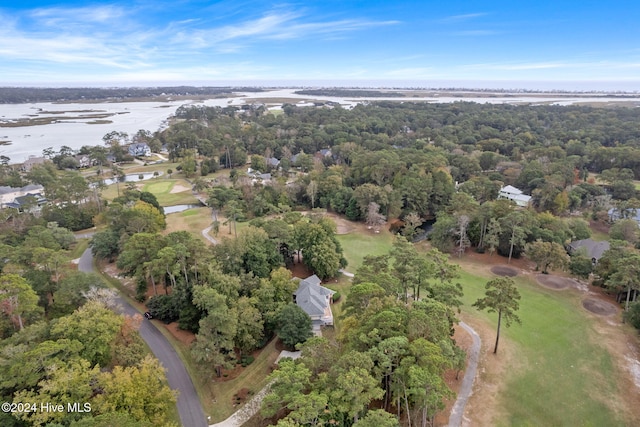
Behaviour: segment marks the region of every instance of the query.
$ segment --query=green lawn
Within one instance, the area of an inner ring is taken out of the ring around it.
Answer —
[[[508,414],[499,421],[499,425],[552,426],[574,426],[578,425],[601,426],[628,425],[615,410],[617,396],[616,373],[609,353],[603,344],[599,343],[594,321],[581,306],[581,296],[575,291],[554,291],[545,289],[526,278],[515,278],[522,297],[518,313],[523,324],[502,329],[502,336],[515,345],[514,366],[505,368],[505,389],[501,396],[497,396],[500,413]],[[463,311],[471,316],[483,318],[496,327],[497,315],[478,312],[470,305],[484,293],[484,285],[489,278],[463,272],[461,280],[465,293]],[[494,334],[486,345],[493,346]],[[488,357],[500,357],[500,348],[497,355]]]
[[[193,204],[198,202],[191,192],[191,184],[184,180],[180,179],[151,179],[153,180],[146,181],[143,187],[143,191],[149,192],[155,195],[158,201],[161,206],[171,206],[181,204]],[[172,193],[171,192],[176,185],[187,188],[189,190]]]
[[[177,231],[187,231],[193,234],[197,238],[204,240],[201,234],[201,231],[211,225],[212,222],[210,209],[205,207],[201,207],[171,214],[166,216],[166,220],[167,224],[166,233]]]
[[[171,206],[181,204],[194,204],[199,202],[197,200],[190,191],[191,184],[183,179],[178,179],[174,178],[170,179],[161,177],[139,182],[135,184],[142,184],[142,191],[146,191],[155,195],[161,206]],[[109,185],[102,193],[102,197],[107,200],[112,200],[118,196],[118,187],[121,196],[126,187],[127,182]],[[177,185],[188,188],[188,190],[171,193],[172,189]]]
[[[337,239],[341,243],[344,253],[344,255],[348,262],[346,270],[350,272],[355,273],[359,266],[362,264],[364,256],[369,255],[382,255],[388,253],[392,246],[393,242],[393,235],[384,229],[378,235],[368,230],[364,232],[352,232],[348,234],[337,235]]]

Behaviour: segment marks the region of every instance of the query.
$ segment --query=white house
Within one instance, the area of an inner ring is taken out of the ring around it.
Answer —
[[[631,219],[635,220],[640,227],[640,209],[629,208],[624,210],[622,210],[615,208],[613,208],[608,210],[609,221],[614,222],[620,219]]]
[[[129,145],[128,150],[129,154],[135,157],[146,157],[151,156],[151,150],[149,146],[145,143],[135,143]]]
[[[506,199],[514,201],[517,205],[521,207],[525,207],[529,205],[531,198],[531,196],[526,195],[520,190],[510,185],[508,185],[502,188],[501,188],[498,195],[498,199]]]
[[[318,326],[333,325],[333,317],[330,305],[331,304],[334,291],[320,285],[321,281],[316,275],[314,275],[300,281],[298,289],[294,293],[294,302],[308,314],[313,322],[314,326]]]

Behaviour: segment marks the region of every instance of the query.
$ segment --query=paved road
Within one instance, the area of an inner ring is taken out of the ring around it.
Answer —
[[[145,319],[141,324],[139,332],[141,336],[148,345],[153,353],[159,360],[166,370],[166,374],[170,388],[179,391],[177,406],[181,422],[184,427],[204,427],[208,425],[197,394],[195,388],[187,371],[179,356],[167,340],[151,321]],[[87,249],[79,260],[78,269],[84,272],[93,272],[93,259],[91,250]],[[140,313],[123,298],[119,297],[116,300],[120,308],[120,312],[129,315],[139,314]]]
[[[469,362],[463,378],[461,387],[459,391],[457,399],[451,411],[448,427],[460,427],[463,422],[464,409],[472,392],[472,388],[476,375],[481,343],[479,335],[468,325],[462,321],[458,324],[463,328],[471,335],[473,340],[472,345],[469,351]]]

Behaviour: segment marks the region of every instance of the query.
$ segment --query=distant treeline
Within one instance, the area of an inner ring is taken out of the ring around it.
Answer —
[[[322,96],[349,97],[404,97],[405,95],[399,92],[386,92],[374,90],[343,89],[313,89],[309,90],[301,90],[294,92],[299,95]]]
[[[88,87],[82,88],[44,88],[22,87],[0,87],[0,104],[8,104],[32,102],[49,102],[116,99],[133,99],[166,96],[205,96],[227,94],[237,91],[250,92],[259,92],[263,89],[247,87],[238,88],[230,87],[204,87],[176,86],[174,87],[149,87],[95,88]]]

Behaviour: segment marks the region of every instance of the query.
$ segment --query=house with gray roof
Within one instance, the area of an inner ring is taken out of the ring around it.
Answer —
[[[280,160],[274,157],[270,157],[266,159],[266,162],[267,166],[274,168],[277,168],[280,164]]]
[[[42,199],[41,193],[44,188],[42,185],[30,184],[23,187],[8,187],[4,186],[0,187],[0,208],[7,207],[17,208],[20,203],[19,199],[16,206],[16,199],[26,196],[35,196],[38,200]]]
[[[315,274],[303,280],[300,280],[298,289],[293,294],[295,303],[310,316],[315,329],[320,326],[333,325],[333,317],[331,307],[332,297],[335,292],[321,285],[321,281]]]
[[[589,239],[578,240],[570,243],[567,248],[569,253],[572,254],[577,251],[581,250],[585,251],[587,257],[591,259],[593,264],[596,264],[606,251],[610,249],[610,245],[608,241],[595,241],[589,238]]]

